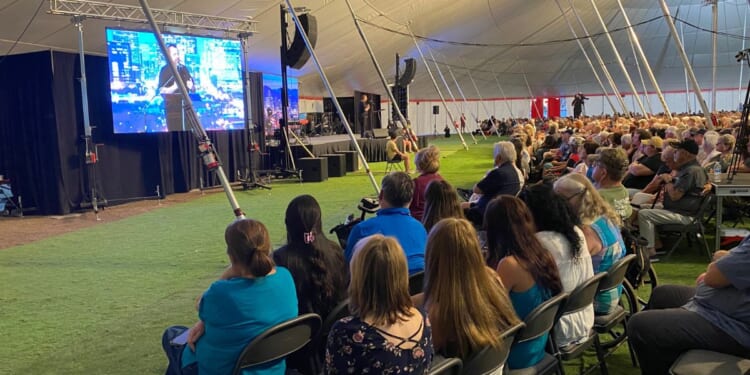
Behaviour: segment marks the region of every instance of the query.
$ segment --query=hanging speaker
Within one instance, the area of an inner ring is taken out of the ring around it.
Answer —
[[[287,52],[287,65],[293,69],[301,69],[310,58],[310,54],[301,35],[300,30],[296,30],[293,41]],[[315,48],[317,37],[317,24],[316,19],[313,15],[307,14],[301,14],[298,17],[304,31],[307,35],[312,48]]]
[[[404,60],[405,64],[405,69],[403,75],[400,75],[398,85],[404,87],[408,86],[413,80],[416,72],[416,64],[415,59],[411,58]]]
[[[439,112],[440,107],[436,105],[435,104],[432,108],[433,112],[434,115],[438,115],[440,111]]]

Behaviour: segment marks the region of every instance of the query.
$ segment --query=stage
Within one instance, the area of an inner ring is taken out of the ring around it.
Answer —
[[[335,153],[338,151],[354,151],[355,149],[349,136],[345,134],[337,135],[306,137],[300,139],[308,150],[316,157],[327,154]],[[386,161],[386,144],[389,138],[370,139],[361,137],[357,134],[355,138],[365,158],[369,162],[379,162]],[[290,140],[290,146],[293,157],[297,159],[310,156],[293,136]],[[271,160],[276,160],[281,150],[279,146],[269,146],[267,151]],[[418,140],[419,149],[427,146],[427,140],[421,136]],[[400,146],[400,137],[397,140]]]

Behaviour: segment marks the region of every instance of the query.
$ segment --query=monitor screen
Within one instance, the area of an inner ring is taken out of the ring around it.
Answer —
[[[114,133],[146,133],[190,130],[183,108],[184,100],[175,82],[174,76],[162,53],[152,32],[107,28],[106,34],[110,73],[110,83]],[[171,58],[177,62],[179,75],[185,82],[195,110],[202,126],[207,130],[244,129],[245,114],[241,66],[242,51],[240,41],[199,36],[163,34]]]
[[[272,135],[275,130],[279,129],[279,121],[282,117],[281,93],[282,91],[282,80],[281,76],[263,73],[263,102],[265,110],[265,131],[267,135]],[[299,118],[299,99],[298,95],[299,91],[299,84],[297,79],[289,77],[287,79],[289,107],[288,110],[289,121],[297,121]]]

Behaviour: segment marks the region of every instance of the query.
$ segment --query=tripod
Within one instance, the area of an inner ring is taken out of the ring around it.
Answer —
[[[748,136],[748,118],[750,115],[750,82],[748,84],[742,109],[742,114],[740,127],[737,135],[734,149],[727,172],[727,182],[731,183],[739,168],[739,164],[744,153],[743,148],[747,148]],[[742,63],[743,61],[748,63],[750,67],[750,49],[746,49],[741,51],[735,56],[738,62]]]

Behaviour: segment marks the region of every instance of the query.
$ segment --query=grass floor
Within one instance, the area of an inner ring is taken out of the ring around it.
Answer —
[[[0,374],[161,374],[167,362],[159,344],[164,327],[175,324],[191,325],[196,319],[194,300],[220,273],[227,264],[223,234],[224,227],[234,219],[225,194],[215,193],[187,203],[166,207],[115,222],[103,222],[97,226],[0,251]],[[283,217],[287,203],[298,194],[312,194],[322,205],[326,231],[342,221],[349,213],[357,213],[356,204],[361,197],[374,195],[374,190],[365,173],[361,171],[320,183],[301,183],[290,181],[274,181],[272,190],[235,191],[238,201],[248,216],[262,221],[268,226],[273,242],[280,246],[285,240]],[[436,139],[432,142],[441,148],[441,174],[456,187],[471,187],[491,166],[492,144],[497,138],[482,140],[465,152],[456,137],[448,139]],[[690,284],[705,267],[706,258],[686,249],[669,263],[656,264],[660,282]],[[608,361],[611,374],[632,374],[638,372],[630,364],[626,347],[622,346]],[[378,183],[385,171],[385,163],[370,163]]]

